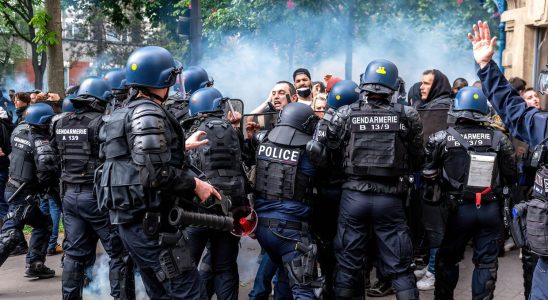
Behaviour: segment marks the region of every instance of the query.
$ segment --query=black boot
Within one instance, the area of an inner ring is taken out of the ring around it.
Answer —
[[[392,287],[391,281],[389,280],[378,280],[371,288],[367,290],[367,296],[372,297],[382,297],[395,294],[395,290]]]
[[[50,269],[41,262],[35,262],[28,265],[27,265],[25,273],[25,277],[27,277],[43,279],[51,278],[55,276],[55,271],[51,269]]]

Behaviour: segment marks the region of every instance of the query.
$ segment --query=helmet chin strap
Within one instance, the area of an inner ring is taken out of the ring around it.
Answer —
[[[156,94],[151,92],[147,89],[141,91],[146,95],[155,99],[161,102],[165,102],[167,100],[168,96],[169,93],[167,91],[164,97],[162,97]]]

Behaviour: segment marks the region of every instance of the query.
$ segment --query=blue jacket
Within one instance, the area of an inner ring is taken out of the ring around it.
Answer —
[[[546,136],[548,115],[533,107],[528,107],[526,103],[517,92],[513,89],[500,70],[495,62],[491,61],[488,65],[478,71],[478,75],[482,83],[483,91],[497,112],[501,117],[503,122],[511,131],[514,136],[526,142],[531,146],[537,146]]]

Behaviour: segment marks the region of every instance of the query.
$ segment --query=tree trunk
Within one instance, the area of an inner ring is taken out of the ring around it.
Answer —
[[[64,92],[64,71],[63,54],[62,41],[61,8],[60,0],[45,0],[45,9],[50,18],[47,27],[50,32],[55,32],[58,39],[58,43],[53,45],[49,45],[47,51],[47,69],[48,91],[59,94],[62,100],[65,97]]]
[[[35,76],[35,83],[34,85],[36,89],[42,90],[43,86],[43,78],[47,59],[45,53],[42,53],[40,56],[37,52],[37,46],[35,42],[30,42],[32,58],[31,57],[33,71]],[[27,23],[27,28],[29,35],[29,39],[30,41],[34,40],[35,36],[35,28]],[[28,0],[28,16],[34,16],[33,6],[32,5],[32,0]]]

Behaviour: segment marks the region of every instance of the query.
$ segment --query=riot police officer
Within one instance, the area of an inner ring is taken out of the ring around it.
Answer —
[[[499,245],[503,237],[503,224],[501,214],[501,203],[503,199],[503,187],[515,184],[517,178],[515,156],[513,145],[503,133],[492,127],[483,125],[482,122],[488,122],[489,111],[486,98],[479,88],[473,87],[465,87],[458,92],[449,114],[456,118],[455,126],[431,135],[426,148],[427,162],[423,173],[429,182],[437,178],[441,179],[442,193],[449,209],[449,215],[446,227],[446,232],[438,254],[436,264],[435,299],[452,299],[454,290],[458,281],[458,262],[462,260],[466,245],[471,238],[474,240],[474,253],[473,260],[475,267],[472,282],[472,299],[492,299],[497,275]]]
[[[310,155],[312,161],[318,168],[316,183],[317,195],[312,205],[313,209],[311,219],[312,232],[316,236],[318,243],[318,259],[325,281],[325,293],[323,296],[327,299],[331,299],[334,297],[333,290],[333,275],[335,268],[335,259],[333,246],[333,242],[336,232],[339,207],[342,190],[341,186],[344,181],[344,175],[341,168],[342,154],[340,151],[329,151],[329,159],[323,160],[316,156]],[[327,97],[327,107],[328,115],[332,115],[339,107],[352,104],[358,100],[357,84],[350,80],[342,80],[333,85]],[[318,124],[318,128],[315,132],[313,140],[317,140],[326,133],[328,121],[321,119]]]
[[[120,69],[112,70],[105,74],[104,80],[108,82],[112,89],[112,96],[110,100],[106,110],[106,114],[110,114],[111,111],[122,106],[124,101],[127,97],[128,89],[126,83],[125,71]]]
[[[198,299],[203,297],[198,271],[191,257],[187,236],[184,234],[173,237],[174,228],[167,223],[168,211],[175,205],[176,196],[194,194],[203,202],[213,195],[220,199],[218,192],[209,184],[198,179],[185,167],[184,140],[182,129],[173,116],[162,107],[161,103],[167,99],[169,87],[173,85],[181,69],[167,49],[152,46],[136,49],[128,59],[126,66],[126,83],[131,89],[126,105],[119,109],[114,110],[101,129],[100,138],[104,141],[102,148],[105,159],[101,177],[98,181],[98,197],[100,205],[109,207],[111,222],[118,225],[118,230],[125,247],[129,252],[134,262],[139,269],[148,295],[152,299],[168,298],[175,299]]]
[[[44,265],[47,246],[52,230],[52,221],[49,215],[44,215],[39,208],[39,194],[54,194],[59,180],[59,171],[56,151],[50,146],[49,123],[54,113],[52,108],[46,104],[40,103],[29,106],[25,113],[25,123],[20,124],[18,131],[13,133],[11,139],[12,151],[10,155],[9,179],[6,187],[5,196],[9,204],[9,211],[0,234],[0,266],[4,263],[10,253],[24,236],[22,231],[25,224],[31,225],[33,229],[29,244],[29,249],[26,259],[26,277],[49,278],[54,276],[55,272]]]
[[[412,270],[412,247],[403,207],[402,196],[407,194],[409,183],[408,175],[419,168],[423,157],[422,138],[422,125],[417,112],[411,107],[390,103],[391,96],[397,88],[398,70],[394,64],[385,60],[373,60],[367,67],[360,80],[361,100],[347,106],[342,106],[333,114],[326,113],[327,129],[323,138],[307,147],[310,153],[325,158],[329,148],[333,151],[342,151],[344,159],[342,165],[345,176],[341,201],[337,232],[335,239],[335,254],[337,261],[334,284],[336,298],[346,299],[363,297],[364,290],[362,273],[368,242],[372,237],[376,240],[382,273],[393,278],[392,282],[398,299],[419,299]]]
[[[474,57],[480,68],[478,75],[482,83],[482,88],[493,107],[501,117],[504,124],[509,128],[513,135],[527,143],[538,150],[533,164],[538,168],[533,189],[533,200],[528,203],[527,215],[532,215],[533,220],[546,220],[548,195],[544,184],[546,176],[546,156],[540,155],[546,149],[547,141],[548,115],[533,107],[528,107],[526,103],[508,82],[492,58],[495,51],[496,37],[491,38],[489,27],[487,23],[480,21],[473,26],[474,34],[469,33],[468,37],[472,44]],[[533,276],[530,299],[548,299],[548,278],[545,273],[548,268],[548,246],[545,242],[548,235],[546,223],[532,221],[527,216],[527,228],[536,228],[534,232],[527,230],[527,242],[532,251],[540,256],[535,268]],[[539,91],[543,94],[548,93],[548,69],[544,69],[539,76]]]
[[[82,82],[77,94],[71,101],[75,111],[64,115],[53,125],[52,146],[58,150],[61,160],[61,180],[63,195],[63,205],[65,236],[63,247],[65,252],[62,282],[63,299],[82,299],[82,291],[84,284],[84,274],[88,261],[94,261],[96,245],[99,238],[110,259],[110,273],[111,295],[116,299],[129,299],[134,298],[134,292],[124,290],[127,284],[125,275],[126,269],[122,258],[124,249],[119,237],[113,233],[115,229],[110,223],[108,212],[99,210],[93,191],[93,184],[95,169],[100,165],[99,154],[99,130],[103,124],[102,117],[108,102],[112,99],[111,87],[105,80],[98,78],[88,78]]]
[[[311,140],[317,120],[310,106],[300,103],[289,103],[281,109],[278,124],[266,136],[257,138],[260,142],[257,148],[256,155],[255,207],[259,220],[259,224],[256,230],[256,236],[261,246],[278,267],[283,268],[285,272],[279,272],[278,284],[283,284],[289,277],[289,283],[293,297],[297,299],[314,299],[314,284],[316,280],[316,263],[317,247],[309,230],[309,221],[311,210],[312,193],[316,169],[311,163],[308,155],[305,150],[307,142]]]
[[[190,96],[190,116],[198,118],[199,122],[192,129],[205,132],[206,136],[210,137],[208,144],[190,151],[191,163],[203,172],[210,182],[217,190],[221,191],[230,203],[232,211],[246,205],[246,178],[242,168],[242,149],[243,137],[240,132],[236,130],[226,118],[223,111],[223,105],[226,100],[218,90],[212,87],[206,87],[198,90]],[[199,261],[208,242],[210,259],[209,265],[211,269],[209,272],[201,272],[202,280],[211,280],[214,291],[218,299],[238,299],[239,278],[236,260],[238,255],[239,238],[227,232],[191,226],[186,229],[191,243],[191,251],[195,261]],[[200,209],[218,214],[226,213],[218,206],[207,209]]]
[[[182,77],[184,82],[183,89],[168,97],[168,100],[164,103],[164,107],[173,114],[180,124],[189,117],[189,99],[192,94],[198,90],[205,87],[209,87],[213,85],[213,82],[209,80],[208,74],[205,69],[198,66],[192,66],[182,72]]]

